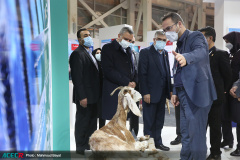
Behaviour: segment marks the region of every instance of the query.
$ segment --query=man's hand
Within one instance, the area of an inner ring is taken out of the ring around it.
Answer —
[[[80,100],[80,105],[85,108],[87,107],[87,98]]]
[[[145,96],[144,94],[144,101],[149,104],[150,104],[150,94],[146,94]]]
[[[177,106],[180,104],[179,101],[178,97],[176,95],[172,95],[171,100],[172,105]]]
[[[235,86],[230,89],[230,93],[234,98],[238,98],[237,97],[235,93],[238,87],[236,86]]]
[[[185,57],[182,55],[174,51],[172,51],[172,52],[176,59],[179,63],[181,67],[186,66],[187,63]]]
[[[134,87],[136,87],[136,83],[134,82],[129,82],[128,87],[136,88]]]

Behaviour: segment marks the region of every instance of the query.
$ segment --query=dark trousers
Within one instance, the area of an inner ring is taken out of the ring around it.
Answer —
[[[234,141],[232,130],[232,123],[229,119],[229,121],[226,121],[226,120],[222,122],[222,126],[223,140],[230,144],[233,144],[233,139]],[[240,150],[240,123],[238,123],[236,129],[237,143],[238,141],[237,148],[239,148]]]
[[[180,125],[180,104],[179,106],[175,106],[175,112],[176,126],[176,132],[177,136],[180,136],[181,138]]]
[[[131,133],[133,130],[136,136],[138,135],[139,127],[139,117],[135,115],[131,110],[129,113],[130,121],[129,119],[130,123],[130,128],[129,129]],[[139,106],[139,102],[138,101],[137,106]]]
[[[226,97],[226,98],[225,102],[222,107],[222,131],[223,141],[224,141],[230,144],[233,144],[234,139],[232,131],[232,124],[230,116],[230,102],[232,99],[232,98],[227,92]]]
[[[99,129],[103,127],[104,125],[105,127],[105,121],[107,120],[105,120],[100,117],[99,118]]]
[[[182,143],[182,147],[181,151],[180,156],[182,160],[205,160],[206,158],[207,149],[206,140],[206,128],[208,117],[208,115],[211,105],[210,105],[206,107],[198,107],[193,104],[187,94],[185,90],[182,90],[176,93],[180,101],[180,123],[181,129],[180,127],[182,137],[181,141]]]
[[[154,138],[155,145],[157,146],[162,144],[161,131],[163,127],[165,114],[165,109],[166,95],[162,96],[160,102],[156,103],[149,103],[151,104],[146,103],[143,99],[142,106],[143,104],[143,113],[144,131],[144,135],[150,135],[150,137]]]
[[[237,148],[240,149],[240,123],[238,123],[237,126],[236,131],[237,139],[238,145],[237,143]]]
[[[230,108],[231,101],[234,99],[229,95],[227,95],[226,98],[226,104],[225,102],[222,108],[222,129],[223,141],[224,141],[230,144],[233,144],[234,139],[232,131],[232,124],[230,112],[230,110],[231,106]],[[237,148],[239,148],[240,150],[240,123],[238,123],[236,129],[237,143],[238,141]]]
[[[89,149],[89,139],[92,134],[97,128],[97,103],[95,104],[88,104],[86,108],[83,107],[79,104],[75,105],[77,106],[76,116],[75,129],[75,136],[76,146],[76,150],[82,150]]]
[[[220,146],[221,148],[221,136],[222,138],[221,129],[221,104],[222,103],[218,104],[213,103],[213,104],[208,115],[208,123],[210,130],[210,139],[211,149],[210,147],[211,154],[216,155],[220,155],[221,153]]]

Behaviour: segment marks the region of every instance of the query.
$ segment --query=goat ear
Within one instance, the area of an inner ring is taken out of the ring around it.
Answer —
[[[140,111],[136,104],[136,102],[134,101],[129,93],[125,94],[123,101],[123,105],[125,110],[126,106],[128,106],[132,112],[136,115],[140,117],[142,116]]]

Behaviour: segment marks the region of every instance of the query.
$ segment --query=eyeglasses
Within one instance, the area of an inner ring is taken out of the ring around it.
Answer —
[[[164,33],[166,33],[166,32],[171,30],[173,26],[177,24],[178,23],[176,23],[172,25],[167,27],[164,29],[163,30]]]
[[[167,39],[155,38],[157,42],[158,41],[162,41],[166,42],[167,40]]]

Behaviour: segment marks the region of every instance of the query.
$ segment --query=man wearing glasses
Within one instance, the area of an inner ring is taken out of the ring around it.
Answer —
[[[213,101],[217,98],[216,92],[210,69],[208,49],[208,45],[206,40],[201,32],[195,31],[190,31],[185,28],[184,23],[182,19],[179,14],[175,13],[169,13],[162,18],[162,26],[167,38],[172,42],[177,41],[177,45],[176,52],[172,51],[175,57],[174,67],[173,65],[174,81],[173,94],[171,98],[171,101],[174,106],[180,105],[180,126],[182,138],[182,147],[180,155],[181,159],[186,160],[190,159],[201,160],[206,159],[207,150],[206,141],[206,127],[208,118],[208,114]]]
[[[171,86],[170,67],[169,68],[168,52],[164,49],[167,40],[166,37],[162,31],[157,31],[153,39],[154,44],[149,47],[142,49],[140,53],[139,60],[138,68],[139,80],[140,92],[143,98],[143,113],[144,131],[144,135],[149,135],[154,138],[155,145],[158,149],[166,151],[170,151],[170,148],[163,145],[161,136],[161,132],[163,127],[165,114],[165,106],[166,98],[170,99]]]

